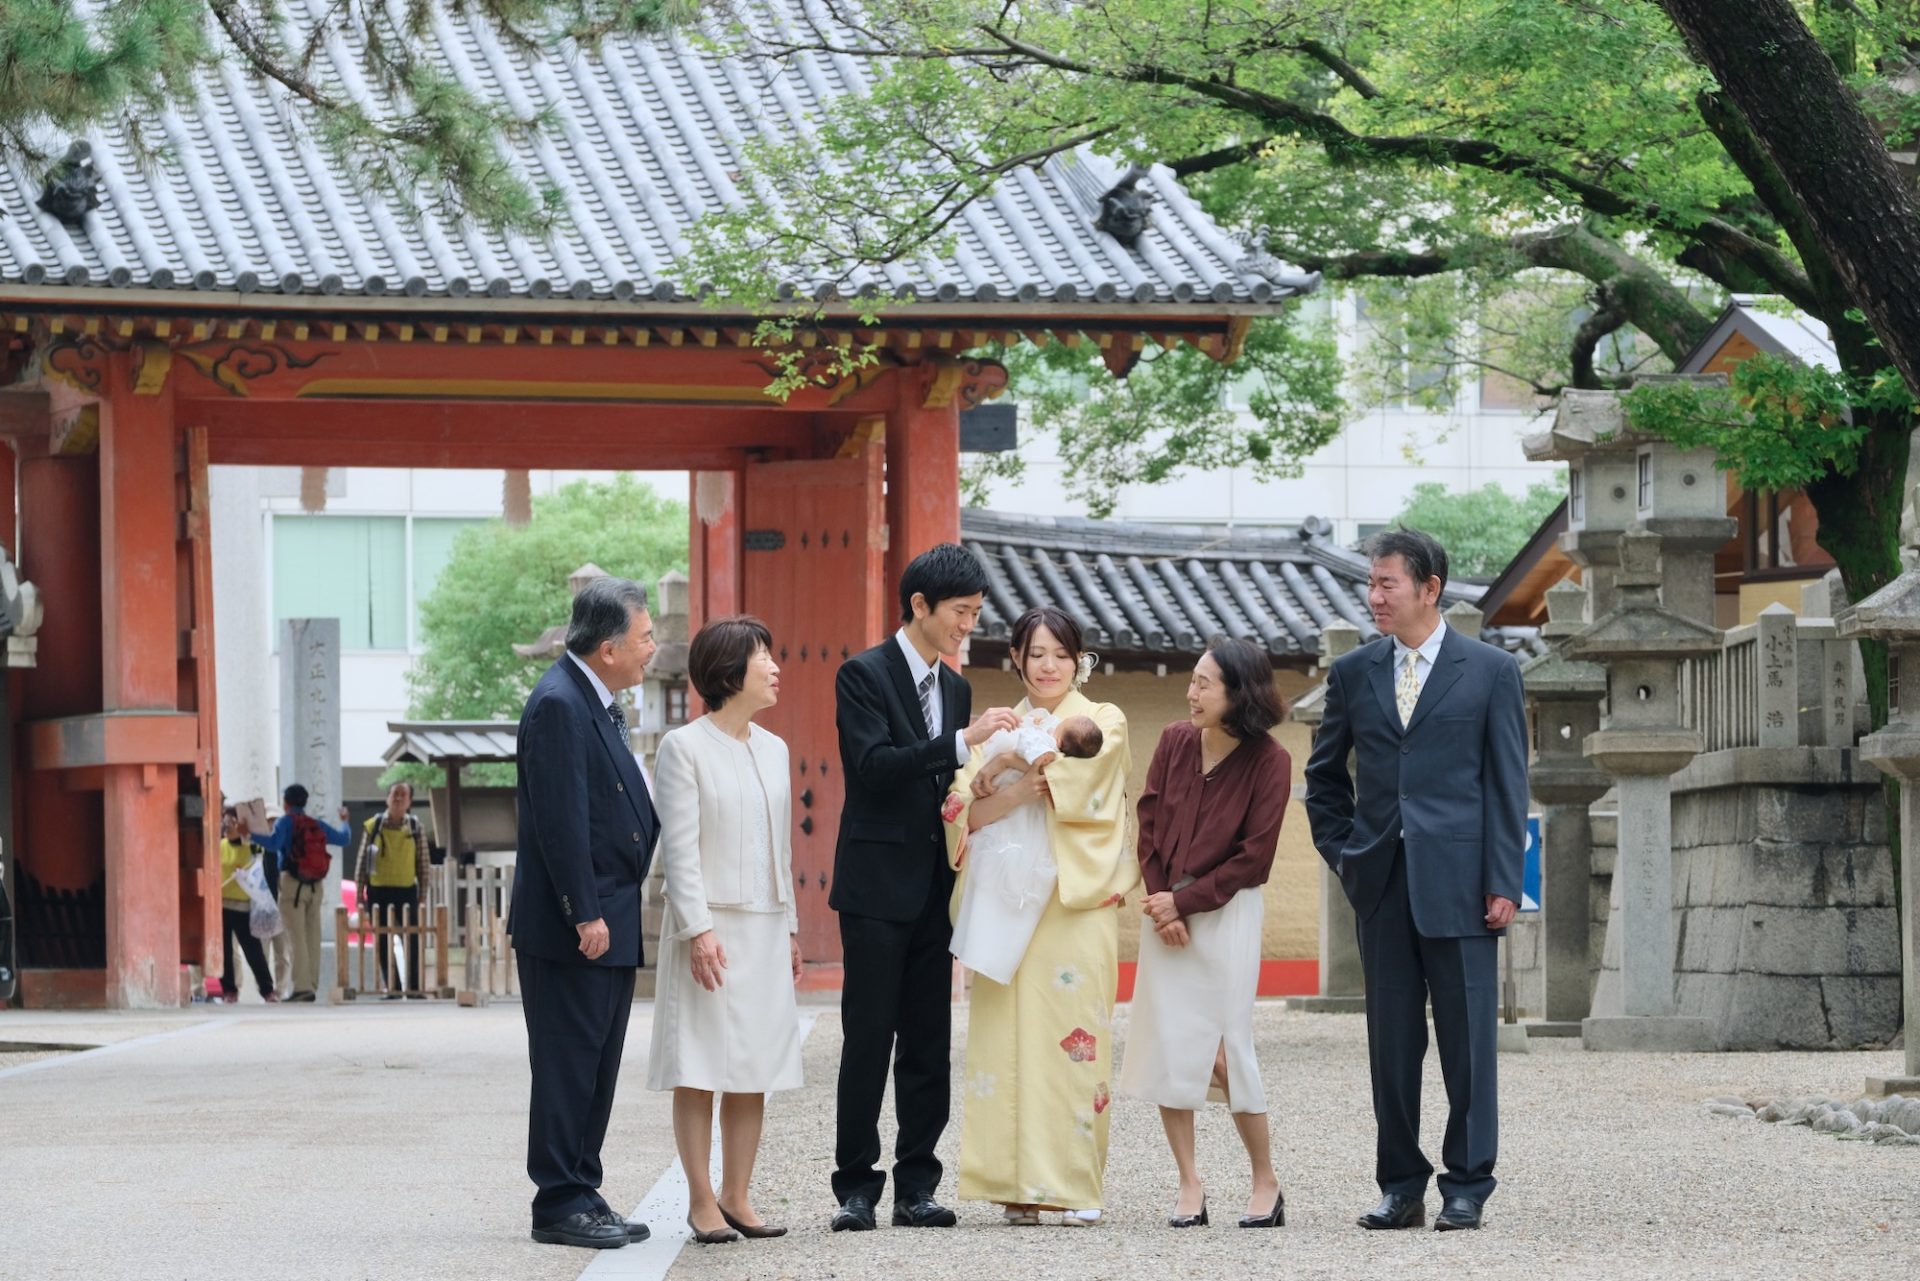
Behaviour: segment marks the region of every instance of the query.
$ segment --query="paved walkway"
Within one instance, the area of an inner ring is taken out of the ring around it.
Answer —
[[[1881,1148],[1706,1114],[1706,1097],[1856,1093],[1867,1073],[1894,1069],[1896,1054],[1589,1056],[1573,1044],[1536,1042],[1533,1055],[1503,1057],[1503,1182],[1481,1234],[1362,1234],[1350,1221],[1373,1200],[1363,1029],[1358,1017],[1291,1015],[1263,1006],[1257,1028],[1291,1226],[1277,1233],[1232,1228],[1246,1194],[1245,1174],[1225,1112],[1203,1114],[1200,1144],[1217,1226],[1178,1234],[1162,1227],[1174,1179],[1153,1108],[1117,1099],[1108,1185],[1110,1223],[1096,1229],[1005,1229],[989,1207],[964,1205],[958,1231],[833,1235],[826,1230],[838,1016],[823,1009],[806,1045],[807,1088],[773,1099],[756,1191],[762,1214],[797,1229],[786,1240],[688,1248],[672,1262],[672,1278],[950,1278],[985,1281],[1025,1277],[1460,1277],[1465,1271],[1538,1277],[1913,1277],[1920,1274],[1920,1148]],[[523,1032],[515,1005],[479,1010],[408,1006],[219,1009],[152,1016],[0,1014],[0,1041],[119,1043],[113,1050],[0,1067],[0,1278],[506,1278],[562,1281],[618,1273],[659,1276],[671,1246],[590,1254],[529,1243],[522,1159],[526,1078]],[[673,1190],[666,1098],[641,1089],[649,1024],[644,1005],[632,1020],[626,1076],[608,1144],[608,1199],[624,1207]],[[1436,1148],[1442,1113],[1438,1073],[1429,1072],[1428,1129]]]

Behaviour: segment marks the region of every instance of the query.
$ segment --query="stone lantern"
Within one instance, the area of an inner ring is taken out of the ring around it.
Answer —
[[[1364,1013],[1364,978],[1358,949],[1355,916],[1337,877],[1322,860],[1320,874],[1318,995],[1288,1000],[1289,1010],[1325,1013]],[[1324,672],[1334,660],[1358,647],[1361,633],[1351,622],[1336,619],[1322,628],[1319,666]],[[1296,701],[1290,718],[1317,730],[1323,716],[1326,686],[1324,682]]]
[[[1634,448],[1621,440],[1626,431],[1624,409],[1616,392],[1569,390],[1563,393],[1550,427],[1526,437],[1522,445],[1530,460],[1568,463],[1568,527],[1561,540],[1561,549],[1583,569],[1593,618],[1612,608],[1619,535],[1635,521],[1636,471]]]
[[[1681,659],[1715,652],[1722,642],[1721,632],[1658,603],[1662,579],[1659,537],[1636,526],[1621,536],[1615,606],[1564,643],[1570,658],[1598,661],[1607,671],[1607,714],[1601,728],[1585,738],[1585,754],[1615,782],[1619,803],[1616,871],[1621,973],[1617,994],[1601,989],[1582,1028],[1587,1049],[1683,1051],[1717,1048],[1710,1020],[1676,1016],[1671,829],[1671,777],[1704,749],[1701,734],[1680,724],[1679,673]]]
[[[1533,796],[1542,806],[1542,903],[1544,1015],[1548,1022],[1576,1025],[1590,1013],[1593,960],[1591,949],[1591,831],[1589,807],[1610,788],[1611,778],[1585,756],[1585,743],[1600,727],[1600,706],[1607,689],[1606,671],[1598,665],[1568,656],[1566,640],[1582,631],[1587,594],[1580,586],[1565,580],[1545,592],[1549,620],[1540,633],[1554,648],[1522,664],[1522,675],[1532,712],[1535,754],[1528,778]]]
[[[1660,553],[1664,569],[1661,603],[1686,618],[1711,625],[1716,621],[1713,557],[1738,531],[1738,522],[1727,515],[1727,485],[1716,465],[1716,452],[1708,445],[1685,450],[1659,437],[1632,433],[1635,456],[1635,498],[1637,523],[1661,538]],[[1637,383],[1684,381],[1725,386],[1725,375],[1659,375],[1640,378]]]
[[[1904,1076],[1868,1077],[1867,1090],[1869,1094],[1920,1093],[1920,838],[1920,714],[1920,569],[1911,568],[1840,616],[1837,627],[1842,638],[1879,638],[1889,642],[1889,723],[1859,742],[1861,758],[1901,779],[1900,835],[1902,850],[1900,874],[1901,935],[1905,1042]]]

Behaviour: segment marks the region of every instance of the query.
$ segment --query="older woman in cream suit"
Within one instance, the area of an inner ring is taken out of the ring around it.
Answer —
[[[673,1117],[676,1145],[690,1185],[689,1224],[701,1244],[785,1233],[762,1223],[750,1205],[749,1184],[762,1130],[765,1093],[802,1085],[799,1021],[794,990],[801,972],[791,868],[789,754],[783,741],[751,720],[778,700],[778,675],[768,630],[759,620],[743,616],[712,621],[694,637],[689,652],[689,675],[710,713],[664,736],[657,751],[654,788],[661,819],[666,898],[649,1068],[649,1089],[674,1091]],[[719,1094],[723,1173],[717,1198],[708,1177],[714,1094]]]

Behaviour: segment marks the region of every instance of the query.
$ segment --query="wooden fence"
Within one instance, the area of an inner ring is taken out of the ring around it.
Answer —
[[[400,996],[452,998],[457,994],[448,983],[449,912],[444,904],[423,912],[411,907],[361,907],[354,922],[345,907],[337,908],[335,925],[337,980],[333,1000],[348,1001],[370,996]],[[424,982],[429,966],[434,976],[430,987]]]

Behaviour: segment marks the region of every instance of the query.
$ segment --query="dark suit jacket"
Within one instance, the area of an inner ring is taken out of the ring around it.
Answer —
[[[551,961],[590,964],[580,952],[576,925],[604,917],[609,931],[609,949],[592,964],[633,967],[642,963],[640,886],[647,873],[660,826],[648,790],[628,745],[623,743],[586,675],[564,654],[540,679],[529,698],[519,723],[516,875],[508,926],[516,950]]]
[[[972,691],[966,681],[944,663],[936,663],[936,693],[942,698],[943,726],[939,737],[930,739],[906,658],[892,634],[884,642],[843,662],[836,677],[836,717],[845,789],[829,903],[833,910],[901,922],[918,919],[936,878],[944,902],[955,876],[947,862],[939,812],[956,771],[954,734],[969,722]]]
[[[1486,934],[1484,895],[1493,894],[1520,902],[1528,797],[1528,735],[1522,683],[1517,663],[1508,653],[1448,628],[1408,726],[1402,729],[1395,701],[1394,644],[1384,636],[1338,659],[1329,671],[1323,717],[1306,770],[1306,805],[1315,847],[1338,875],[1358,915],[1367,920],[1380,901],[1398,842],[1404,833],[1407,884],[1415,926],[1426,937],[1474,937]],[[1355,753],[1355,778],[1348,777],[1348,752]]]

